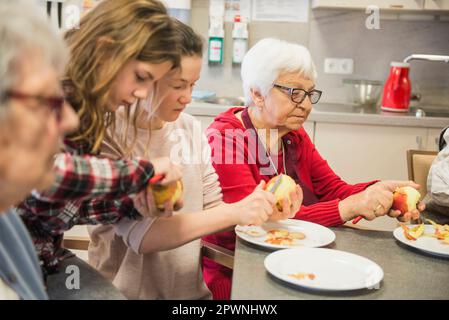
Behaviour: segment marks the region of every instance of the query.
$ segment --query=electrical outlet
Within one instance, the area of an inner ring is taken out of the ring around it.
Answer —
[[[354,63],[353,59],[328,58],[326,58],[324,64],[324,72],[328,74],[352,74],[353,72],[354,67]]]

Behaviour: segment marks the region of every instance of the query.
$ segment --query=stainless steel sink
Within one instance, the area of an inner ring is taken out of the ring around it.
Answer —
[[[208,98],[201,100],[207,103],[217,104],[221,105],[232,106],[244,106],[245,104],[245,99],[242,97],[210,97],[212,98]]]

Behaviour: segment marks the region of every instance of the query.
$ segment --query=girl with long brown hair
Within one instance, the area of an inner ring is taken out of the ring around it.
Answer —
[[[36,192],[17,207],[32,236],[39,255],[48,272],[57,269],[58,261],[68,252],[62,249],[63,232],[78,224],[115,223],[123,217],[137,218],[141,215],[134,207],[133,196],[145,190],[149,180],[155,174],[162,174],[166,176],[162,183],[168,183],[181,177],[180,169],[164,157],[150,161],[139,158],[111,160],[97,157],[99,149],[106,136],[107,128],[113,123],[115,111],[121,106],[127,108],[154,95],[155,83],[179,63],[179,52],[173,34],[173,24],[162,3],[156,0],[104,0],[82,18],[79,29],[68,31],[65,37],[71,54],[63,84],[67,99],[80,117],[80,128],[64,141],[65,152],[58,155],[55,160],[56,180],[50,189],[40,193]]]

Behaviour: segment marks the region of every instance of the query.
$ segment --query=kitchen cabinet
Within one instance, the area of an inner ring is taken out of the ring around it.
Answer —
[[[449,0],[425,0],[424,9],[426,10],[445,11],[449,11]]]
[[[314,141],[315,129],[315,125],[316,123],[312,121],[306,121],[303,125],[304,128],[307,133],[312,141],[313,143]]]
[[[424,150],[433,151],[439,151],[439,137],[442,130],[443,129],[436,129],[430,128],[432,129],[428,129],[427,141],[426,146]]]
[[[314,0],[312,3],[312,8],[317,9],[361,9],[365,10],[368,6],[377,5],[380,9],[397,10],[422,11],[425,7],[425,0],[379,0],[374,3],[372,0]],[[441,2],[439,1],[432,1],[435,2]]]
[[[315,145],[320,153],[328,162],[331,167],[341,178],[349,183],[355,183],[378,179],[382,180],[387,179],[404,180],[408,179],[406,156],[406,149],[426,149],[428,141],[428,128],[396,127],[390,126],[346,124],[315,122]]]

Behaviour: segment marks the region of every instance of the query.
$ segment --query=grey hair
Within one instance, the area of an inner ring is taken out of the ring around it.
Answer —
[[[40,7],[32,0],[0,0],[0,113],[4,111],[3,105],[6,104],[5,97],[5,93],[15,85],[20,79],[20,60],[30,56],[39,55],[42,59],[42,63],[55,68],[57,72],[62,74],[67,60],[68,52],[61,36],[56,29],[52,27],[45,14],[44,6]]]
[[[267,95],[274,82],[282,73],[297,72],[315,83],[317,76],[316,68],[311,57],[309,50],[304,46],[272,38],[265,38],[256,43],[246,54],[242,63],[241,70],[241,76],[243,84],[243,89],[247,106],[252,105],[251,88],[259,91],[263,97]]]

